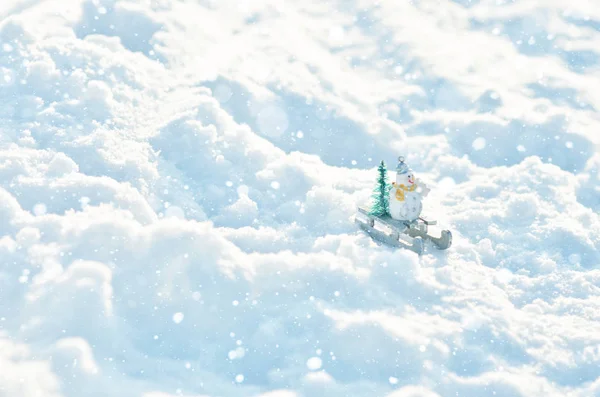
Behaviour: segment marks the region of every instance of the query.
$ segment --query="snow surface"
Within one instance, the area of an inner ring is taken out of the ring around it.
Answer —
[[[170,0],[2,0],[0,8],[0,397],[102,396],[421,397],[505,397],[600,396],[600,116],[600,7],[594,0],[379,0],[310,1]],[[430,250],[423,257],[378,245],[353,225],[355,206],[368,200],[380,159],[392,164],[400,153],[432,189],[424,209],[455,234],[454,245],[447,253]]]

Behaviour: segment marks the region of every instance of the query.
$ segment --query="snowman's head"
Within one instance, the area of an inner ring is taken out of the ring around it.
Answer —
[[[400,156],[399,158],[399,162],[396,169],[396,184],[403,185],[409,187],[415,184],[416,180],[413,172],[404,162],[404,157]]]
[[[415,184],[415,177],[413,171],[408,171],[410,172],[402,173],[398,173],[397,171],[396,178],[396,184],[403,185],[409,187]]]

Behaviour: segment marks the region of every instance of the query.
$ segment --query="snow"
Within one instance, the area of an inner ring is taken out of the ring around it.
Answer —
[[[600,397],[600,135],[598,129],[600,10],[587,1],[394,1],[297,2],[255,1],[6,0],[0,3],[0,377],[0,394],[8,396],[272,397],[335,396],[435,397],[448,396]],[[369,201],[380,159],[392,167],[400,154],[432,190],[424,201],[424,211],[454,233],[454,245],[447,253],[429,249],[423,257],[377,245],[352,223],[356,205]]]

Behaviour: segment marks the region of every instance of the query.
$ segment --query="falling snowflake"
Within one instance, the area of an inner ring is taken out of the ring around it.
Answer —
[[[318,357],[311,357],[311,358],[307,360],[306,365],[308,369],[314,371],[319,370],[322,366],[322,359]]]
[[[177,325],[178,324],[182,322],[184,318],[184,314],[180,312],[178,312],[173,315],[173,323],[174,321]]]

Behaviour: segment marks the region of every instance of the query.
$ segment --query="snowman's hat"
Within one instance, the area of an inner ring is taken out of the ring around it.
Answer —
[[[404,161],[405,160],[404,156],[399,156],[398,161],[399,161],[396,168],[396,173],[399,174],[405,174],[411,171],[409,167]]]

